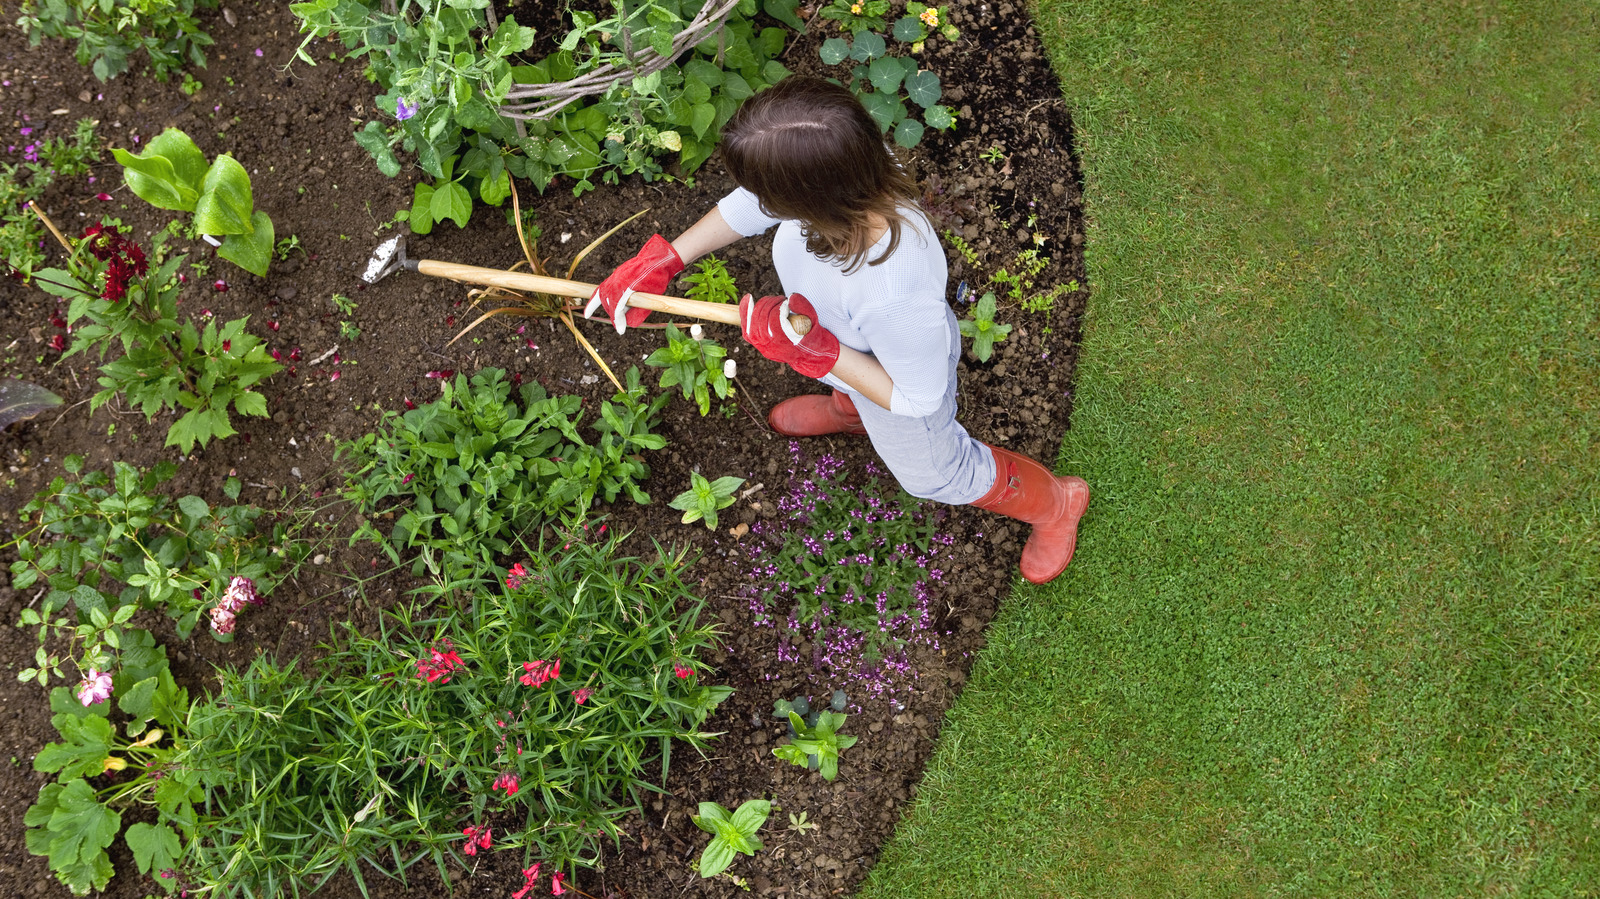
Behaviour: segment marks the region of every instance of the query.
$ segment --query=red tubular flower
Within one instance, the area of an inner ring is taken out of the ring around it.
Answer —
[[[693,675],[693,668],[676,661],[674,663],[674,675],[678,678],[685,679]]]
[[[552,661],[540,660],[533,662],[526,662],[522,664],[525,674],[518,679],[525,685],[537,688],[558,677],[560,673],[560,659]]]
[[[564,884],[565,875],[560,871],[552,873],[552,895],[562,895],[567,891]]]
[[[595,692],[592,688],[586,687],[580,687],[571,692],[577,704],[582,705],[586,703],[587,699],[591,697]]]
[[[521,872],[525,878],[525,884],[523,888],[513,893],[513,899],[523,899],[533,888],[538,878],[541,864],[537,862],[530,867]]]
[[[464,666],[464,661],[454,652],[447,640],[446,644],[447,652],[441,652],[436,648],[430,648],[430,658],[415,660],[418,679],[424,679],[430,683],[449,683],[454,671]]]
[[[513,590],[520,588],[522,579],[526,577],[528,573],[520,563],[515,563],[509,571],[506,580],[506,587]]]
[[[507,798],[514,796],[518,790],[518,778],[516,774],[508,772],[499,776],[492,785],[490,790],[505,789]]]

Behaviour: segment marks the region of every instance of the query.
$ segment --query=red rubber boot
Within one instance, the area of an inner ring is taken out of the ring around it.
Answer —
[[[769,412],[768,421],[774,430],[787,436],[817,436],[838,433],[861,435],[867,434],[850,396],[835,389],[830,397],[819,395],[805,395],[791,398],[778,404]]]
[[[987,494],[972,505],[1034,525],[1033,531],[1023,550],[1020,565],[1022,575],[1033,584],[1045,584],[1063,572],[1071,560],[1075,549],[1077,526],[1087,507],[1091,493],[1085,481],[1077,476],[1058,477],[1037,461],[1013,452],[990,446],[996,461],[996,481]]]

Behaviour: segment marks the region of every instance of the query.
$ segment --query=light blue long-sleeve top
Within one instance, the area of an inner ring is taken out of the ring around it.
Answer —
[[[876,357],[894,383],[889,411],[900,416],[924,417],[933,413],[945,398],[952,377],[949,359],[953,343],[959,339],[955,315],[945,300],[949,267],[932,225],[919,208],[904,205],[900,242],[891,257],[876,265],[864,264],[846,275],[844,262],[826,260],[809,253],[799,221],[777,219],[764,214],[755,195],[741,187],[719,201],[718,209],[730,229],[748,238],[778,226],[772,249],[773,263],[786,294],[800,293],[816,307],[818,323],[836,336],[841,344]],[[867,255],[867,264],[880,256],[889,240],[886,232]],[[838,389],[850,389],[830,374],[821,381]]]

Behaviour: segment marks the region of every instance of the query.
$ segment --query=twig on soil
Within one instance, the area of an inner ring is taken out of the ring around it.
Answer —
[[[62,246],[71,254],[72,248],[56,226],[37,205],[36,202],[30,200],[27,205],[41,220],[48,228]]]

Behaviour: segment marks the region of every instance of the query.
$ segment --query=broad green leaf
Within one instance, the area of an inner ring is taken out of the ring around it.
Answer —
[[[202,191],[195,208],[195,224],[200,233],[216,235],[249,234],[255,229],[252,221],[253,199],[249,175],[242,165],[229,155],[223,154],[216,158],[206,173],[202,187]]]
[[[108,755],[113,731],[108,719],[99,716],[75,717],[68,715],[58,715],[51,720],[66,742],[46,744],[35,757],[33,764],[35,771],[58,772],[59,777],[67,779],[76,777],[97,776],[103,773],[104,762]]]
[[[430,185],[419,183],[415,186],[413,203],[408,221],[409,228],[413,233],[425,235],[431,232],[434,222],[432,211],[432,200],[436,190]]]
[[[400,165],[393,152],[386,133],[378,121],[369,121],[363,129],[355,133],[356,142],[370,153],[381,173],[389,177],[396,177],[400,170]]]
[[[143,721],[153,717],[154,703],[159,677],[153,676],[138,682],[117,698],[118,707],[125,713],[137,720]]]
[[[124,167],[124,181],[136,195],[157,208],[188,212],[195,210],[199,192],[181,183],[171,162],[163,157],[157,156],[145,157],[135,156],[120,148],[113,148],[113,154],[119,164]]]
[[[877,91],[888,93],[897,91],[902,81],[905,77],[905,72],[898,58],[884,57],[872,61],[868,68],[869,78]]]
[[[177,859],[182,850],[180,838],[176,831],[164,824],[153,825],[141,822],[130,825],[124,833],[124,839],[132,852],[141,873],[151,875],[176,866]]]
[[[480,181],[480,196],[484,202],[492,206],[499,206],[510,194],[511,188],[509,172],[502,168],[497,177],[485,178]]]
[[[825,40],[819,51],[820,58],[826,65],[838,65],[851,56],[851,43],[843,38],[835,37]]]
[[[260,277],[265,277],[269,268],[275,243],[275,227],[268,213],[257,211],[252,215],[252,231],[247,234],[229,234],[217,251],[219,256]]]
[[[735,857],[735,852],[733,848],[726,840],[715,837],[703,852],[699,864],[699,868],[702,878],[711,878],[723,872],[733,861]]]
[[[177,128],[168,128],[147,144],[144,155],[164,157],[171,163],[179,182],[198,192],[202,190],[202,186],[208,167],[203,153],[187,134]]]
[[[924,39],[926,32],[924,24],[915,16],[904,16],[895,22],[892,31],[893,36],[896,40],[906,43],[910,43]]]
[[[236,395],[234,399],[234,407],[241,414],[259,417],[267,417],[268,411],[265,396],[258,392],[246,390]]]
[[[465,228],[470,218],[472,209],[472,199],[466,188],[457,182],[451,182],[436,187],[430,203],[433,220],[438,223],[448,218],[454,220],[460,228]]]
[[[942,95],[939,77],[935,73],[927,70],[922,70],[906,76],[905,81],[905,89],[908,97],[919,106],[928,109],[938,102]]]
[[[741,833],[752,836],[757,832],[770,815],[771,807],[770,801],[764,800],[748,800],[741,805],[731,818],[731,822]]]
[[[513,16],[507,16],[506,20],[500,24],[493,35],[485,44],[485,49],[494,55],[503,57],[523,52],[533,45],[536,34],[535,29],[517,24]]]
[[[177,501],[178,507],[184,514],[196,519],[202,519],[208,517],[211,511],[204,499],[194,495],[186,495]]]
[[[118,813],[98,802],[93,789],[82,778],[67,783],[56,798],[57,807],[51,815],[47,826],[52,835],[48,855],[58,877],[76,893],[87,893],[89,888],[102,891],[114,871],[105,850],[114,840],[121,827],[121,819]]]
[[[868,31],[857,35],[851,48],[850,57],[864,63],[882,56],[886,53],[887,45],[883,38],[874,32]]]
[[[806,28],[806,23],[796,15],[795,10],[798,5],[798,0],[763,0],[763,10],[771,17],[789,26],[798,32],[804,32]]]
[[[925,130],[922,123],[912,118],[902,119],[894,128],[894,139],[897,144],[905,148],[913,148],[922,140]]]
[[[869,113],[878,124],[881,131],[887,131],[895,121],[897,108],[900,104],[896,96],[886,93],[874,92],[860,95],[859,98]]]
[[[953,127],[956,121],[955,116],[947,106],[935,105],[927,108],[924,114],[924,120],[929,127],[941,130],[947,130]]]

